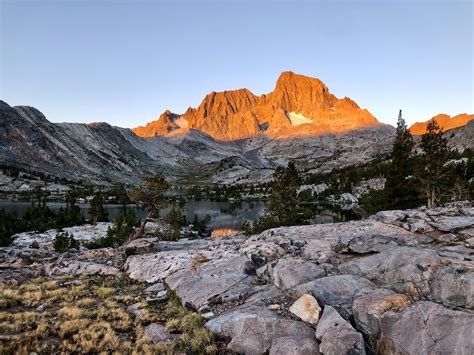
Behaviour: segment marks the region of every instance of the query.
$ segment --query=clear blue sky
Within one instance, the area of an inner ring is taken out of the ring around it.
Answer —
[[[182,114],[188,106],[197,106],[208,92],[246,87],[258,95],[271,91],[280,72],[286,70],[320,78],[337,97],[349,96],[384,122],[395,123],[399,107],[403,109],[409,123],[427,119],[438,113],[474,113],[473,84],[473,1],[422,1],[394,0],[355,1],[184,1],[40,0],[36,1],[0,0],[1,18],[1,47],[0,98],[12,105],[29,105],[37,107],[52,121],[86,122],[105,121],[118,126],[131,127],[156,119],[166,108]]]

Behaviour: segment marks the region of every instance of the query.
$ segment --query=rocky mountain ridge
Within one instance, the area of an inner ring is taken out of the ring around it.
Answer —
[[[179,118],[186,123],[186,127],[170,124],[168,111],[161,115],[159,119],[144,126],[132,129],[136,134],[143,137],[152,137],[159,135],[185,133],[188,128],[198,129],[218,140],[235,140],[252,137],[264,133],[272,138],[293,137],[298,137],[322,134],[338,133],[381,124],[368,111],[360,108],[355,102],[348,98],[339,99],[332,94],[323,82],[318,79],[296,74],[292,72],[283,72],[277,80],[275,88],[271,93],[257,96],[247,89],[242,89],[220,92],[212,92],[208,94],[197,108],[190,108]]]
[[[445,131],[460,127],[465,126],[471,121],[474,120],[474,114],[468,114],[464,113],[452,117],[446,114],[439,114],[433,117],[425,122],[417,122],[410,126],[410,130],[411,134],[416,135],[421,135],[425,133],[428,124],[434,120],[438,123],[441,128]]]
[[[106,123],[81,124],[73,123],[50,123],[38,109],[26,106],[12,107],[1,100],[0,105],[0,158],[3,166],[13,166],[73,180],[83,180],[100,183],[136,183],[145,175],[160,172],[169,180],[187,183],[251,183],[270,179],[275,167],[287,164],[290,159],[295,161],[300,169],[306,171],[329,171],[333,168],[368,162],[389,149],[394,129],[387,125],[370,126],[340,134],[331,134],[277,139],[264,134],[235,141],[219,141],[199,130],[190,128],[183,134],[160,136],[145,139],[134,134],[131,130],[112,126]],[[170,126],[180,123],[180,119],[168,112],[166,118]]]
[[[73,179],[85,178],[92,182],[102,181],[108,179],[116,181],[129,181],[136,180],[136,170],[152,173],[147,162],[152,159],[143,152],[137,149],[125,139],[121,129],[115,128],[106,123],[86,124],[80,124],[64,123],[56,124],[49,122],[41,112],[34,108],[26,106],[12,107],[0,100],[0,159],[4,165],[11,165],[57,176]]]

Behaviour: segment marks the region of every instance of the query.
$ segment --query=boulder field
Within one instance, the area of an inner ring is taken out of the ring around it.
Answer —
[[[200,313],[206,320],[206,327],[218,337],[225,340],[229,351],[250,354],[448,354],[474,354],[474,209],[470,204],[442,208],[380,212],[365,220],[340,223],[275,228],[249,237],[238,235],[229,237],[159,242],[155,239],[139,239],[119,249],[101,249],[58,254],[52,251],[24,247],[20,245],[0,249],[0,278],[14,282],[42,273],[51,275],[72,274],[107,274],[142,281],[162,296],[164,289],[175,293],[186,307]]]

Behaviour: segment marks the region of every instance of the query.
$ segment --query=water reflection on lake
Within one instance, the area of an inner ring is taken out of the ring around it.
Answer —
[[[189,222],[193,222],[195,214],[200,220],[206,217],[206,215],[210,215],[211,219],[209,226],[212,229],[240,229],[240,227],[245,220],[255,221],[265,208],[264,202],[221,202],[206,200],[196,201],[192,200],[177,205]],[[12,212],[19,216],[23,216],[28,208],[31,206],[31,202],[4,201],[0,201],[0,208],[8,212]],[[110,221],[119,215],[124,208],[124,205],[119,205],[105,204],[104,207],[108,214]],[[59,202],[47,202],[49,208],[56,212],[61,208],[65,208],[67,204]],[[143,218],[147,213],[135,207],[135,205],[126,206],[135,210],[137,218]],[[88,212],[91,205],[87,204],[77,204],[82,210],[87,220],[89,216]],[[159,213],[163,216],[166,215],[169,209],[164,209]]]
[[[226,229],[239,230],[244,221],[248,221],[253,222],[261,215],[267,205],[263,202],[246,201],[240,202],[222,202],[206,200],[191,200],[183,203],[176,204],[188,221],[193,222],[195,215],[201,220],[208,215],[212,218],[209,224],[210,230],[221,229]],[[338,222],[357,218],[349,212],[339,211],[328,205],[324,206],[314,205],[313,208],[315,215],[310,222],[311,224]],[[27,208],[31,206],[31,202],[4,201],[0,201],[0,209],[15,213],[18,216],[22,216],[26,213]],[[124,205],[118,205],[106,204],[104,207],[108,214],[109,219],[112,220],[120,214],[124,209]],[[60,208],[66,207],[66,203],[56,202],[48,202],[47,204],[53,211],[58,212]],[[127,208],[131,208],[135,210],[137,218],[143,218],[147,214],[133,205],[128,205]],[[86,219],[88,219],[89,204],[78,204],[84,214]],[[164,216],[169,212],[169,208],[161,210],[160,215]]]

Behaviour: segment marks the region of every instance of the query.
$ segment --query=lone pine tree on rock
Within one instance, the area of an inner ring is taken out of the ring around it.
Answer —
[[[131,200],[136,204],[138,208],[142,209],[148,213],[147,217],[143,218],[140,223],[139,229],[131,235],[129,241],[137,239],[143,236],[145,232],[145,225],[149,222],[158,220],[159,210],[165,206],[166,202],[164,193],[169,189],[169,184],[161,175],[156,175],[151,177],[146,177],[142,186],[138,187],[131,191],[130,196]]]

